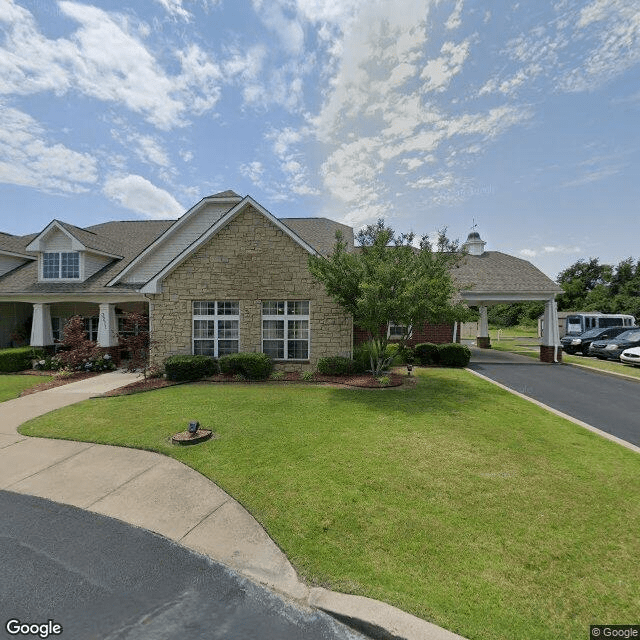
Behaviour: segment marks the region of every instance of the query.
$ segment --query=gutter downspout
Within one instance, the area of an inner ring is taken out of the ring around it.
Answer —
[[[453,338],[452,342],[455,343],[457,342],[457,328],[458,324],[457,321],[454,321],[453,330]]]

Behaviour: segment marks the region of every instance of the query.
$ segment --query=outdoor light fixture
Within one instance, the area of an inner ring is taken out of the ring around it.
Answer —
[[[190,421],[189,424],[188,432],[191,434],[195,434],[198,430],[200,425],[198,421]]]
[[[413,364],[406,364],[407,368],[408,376],[411,376],[411,373],[413,369]]]

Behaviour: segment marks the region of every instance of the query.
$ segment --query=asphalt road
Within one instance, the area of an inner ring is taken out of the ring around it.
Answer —
[[[640,447],[640,383],[567,365],[545,364],[526,357],[492,350],[474,350],[469,368],[498,382],[575,418]]]
[[[305,609],[291,604],[207,558],[189,551],[160,536],[109,518],[38,498],[0,490],[0,638],[61,638],[65,640],[280,640],[361,640],[365,638],[322,613]],[[16,623],[7,630],[7,622],[13,618],[24,624],[44,624],[52,620],[44,635],[11,635]],[[62,634],[50,633],[56,623],[62,626]]]

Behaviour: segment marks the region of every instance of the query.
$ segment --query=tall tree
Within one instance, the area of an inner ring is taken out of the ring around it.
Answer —
[[[355,236],[359,246],[354,252],[349,252],[342,236],[338,234],[334,251],[329,258],[313,256],[309,258],[309,268],[313,276],[325,285],[328,294],[353,317],[355,325],[367,331],[372,342],[372,350],[380,354],[373,366],[375,374],[379,372],[388,340],[387,329],[389,323],[405,327],[420,326],[426,323],[448,322],[466,317],[467,309],[460,303],[452,302],[456,290],[450,274],[451,267],[460,257],[458,244],[449,240],[444,229],[440,232],[434,249],[426,235],[421,238],[418,247],[413,246],[415,237],[413,233],[397,235],[381,220],[364,228]],[[405,344],[407,334],[401,337],[400,344]]]
[[[558,309],[571,311],[590,310],[585,307],[589,304],[588,294],[600,285],[607,286],[610,280],[612,269],[610,265],[600,265],[598,258],[591,258],[587,261],[581,259],[560,273],[557,281],[564,291],[558,298]],[[596,300],[601,296],[595,295]]]

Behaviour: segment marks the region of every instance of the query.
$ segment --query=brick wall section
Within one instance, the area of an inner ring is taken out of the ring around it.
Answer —
[[[304,363],[277,363],[277,368],[287,370],[315,369],[318,358],[333,355],[351,355],[353,339],[352,319],[325,293],[324,285],[314,280],[307,268],[308,252],[261,214],[249,206],[167,276],[163,284],[163,293],[150,296],[150,317],[153,340],[151,362],[160,364],[165,357],[175,354],[190,354],[192,350],[192,300],[238,300],[240,309],[240,352],[261,352],[261,300],[310,300],[310,359]]]
[[[540,348],[540,361],[548,363],[554,363],[554,357],[557,353],[557,361],[562,363],[562,348],[558,346],[557,352],[553,346],[541,345]]]
[[[433,325],[429,324],[425,325],[420,329],[414,328],[411,337],[408,341],[408,345],[412,346],[426,342],[438,344],[451,343],[453,339],[453,323],[449,324],[439,324]],[[366,331],[354,326],[354,345],[360,344],[368,340],[368,335]],[[460,343],[460,335],[458,330],[456,341]]]

